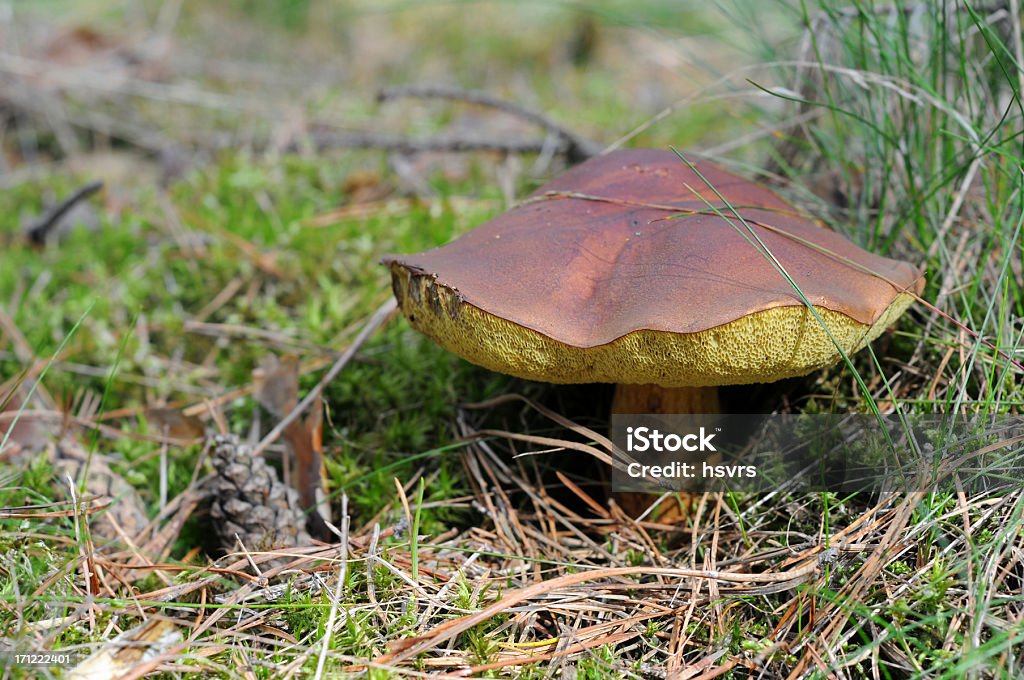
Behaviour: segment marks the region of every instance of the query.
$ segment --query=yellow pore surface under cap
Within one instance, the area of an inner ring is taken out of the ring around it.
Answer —
[[[607,344],[583,348],[562,343],[534,330],[493,315],[460,299],[457,293],[426,275],[413,275],[407,268],[392,262],[393,285],[402,312],[412,325],[449,351],[490,370],[533,380],[555,383],[611,383],[656,384],[668,387],[695,387],[763,383],[807,374],[838,362],[842,358],[836,344],[849,355],[865,347],[904,312],[914,298],[906,293],[897,293],[891,303],[870,326],[824,307],[815,307],[836,343],[806,306],[780,306],[748,314],[732,322],[698,332],[685,334],[646,330],[633,331]]]

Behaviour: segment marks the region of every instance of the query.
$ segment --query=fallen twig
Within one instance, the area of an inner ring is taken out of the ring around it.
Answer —
[[[50,233],[59,225],[62,218],[76,205],[102,189],[103,185],[102,181],[97,180],[87,183],[62,201],[47,210],[29,225],[25,229],[26,238],[34,245],[44,245]]]
[[[432,85],[426,86],[412,85],[385,88],[378,91],[377,100],[381,102],[402,97],[445,99],[465,102],[490,108],[504,112],[536,125],[562,140],[563,151],[570,163],[578,163],[601,153],[603,146],[579,136],[567,128],[554,121],[545,115],[522,106],[499,98],[487,92]]]
[[[308,138],[314,150],[320,152],[334,148],[350,148],[379,150],[409,154],[444,151],[451,152],[462,152],[485,151],[526,154],[541,153],[545,148],[546,140],[518,139],[489,139],[481,137],[443,136],[428,138],[417,138],[368,132],[335,132],[320,129],[312,131]],[[301,147],[301,143],[295,142],[286,147],[285,151],[296,151]]]

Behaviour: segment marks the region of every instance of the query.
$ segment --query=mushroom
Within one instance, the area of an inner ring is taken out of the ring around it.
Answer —
[[[872,254],[799,212],[772,191],[701,160],[689,168],[672,151],[636,149],[613,152],[582,163],[536,191],[521,204],[444,246],[416,255],[386,257],[399,307],[411,325],[453,353],[493,371],[550,383],[616,382],[614,413],[718,413],[718,386],[772,382],[813,372],[863,348],[904,312],[923,287],[922,273],[913,265]],[[761,250],[749,229],[772,255]],[[769,257],[793,279],[791,284]]]
[[[520,205],[446,245],[420,254],[386,257],[399,307],[411,325],[457,355],[494,371],[554,383],[618,382],[620,404],[653,405],[638,394],[659,393],[663,412],[671,413],[680,405],[715,406],[714,393],[704,388],[767,382],[812,373],[862,348],[899,317],[924,286],[920,271],[910,264],[873,255],[800,213],[767,188],[735,176],[704,160],[694,164],[707,183],[669,151],[638,149],[613,152],[586,162],[537,190]],[[789,274],[828,328],[828,333],[769,259],[746,239],[734,208]],[[708,184],[732,206],[727,207]]]

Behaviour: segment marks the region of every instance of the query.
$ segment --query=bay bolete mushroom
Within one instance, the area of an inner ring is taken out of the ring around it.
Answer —
[[[399,307],[411,325],[454,353],[481,366],[518,377],[554,383],[618,383],[613,410],[620,413],[717,413],[717,386],[768,382],[808,374],[864,347],[901,315],[924,286],[921,272],[911,264],[873,255],[801,213],[767,188],[734,175],[705,160],[694,163],[699,175],[669,150],[621,150],[588,160],[540,188],[521,204],[446,245],[420,254],[386,257]],[[743,236],[751,228],[814,309],[815,314],[762,250]]]

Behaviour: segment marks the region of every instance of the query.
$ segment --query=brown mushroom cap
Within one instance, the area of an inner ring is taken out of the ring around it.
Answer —
[[[614,152],[587,161],[541,188],[522,204],[448,244],[420,254],[387,257],[399,306],[412,325],[451,351],[486,368],[522,377],[558,383],[606,382],[698,386],[767,382],[807,373],[840,360],[838,349],[798,294],[762,253],[743,238],[744,227],[731,211],[700,178],[671,151],[637,149]],[[768,189],[731,174],[704,160],[695,167],[749,224],[811,302],[844,352],[854,353],[876,337],[905,310],[924,283],[919,270],[912,265],[869,253],[803,215]]]

